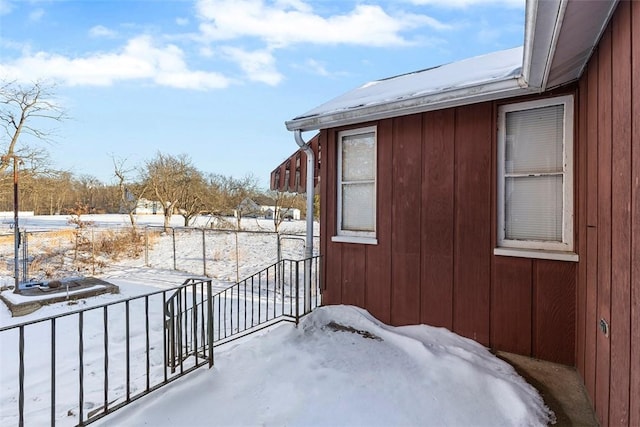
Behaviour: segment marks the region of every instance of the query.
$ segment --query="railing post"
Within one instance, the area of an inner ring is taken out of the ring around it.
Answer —
[[[296,293],[295,291],[296,314],[295,319],[296,317],[296,325],[298,325],[299,321],[299,261],[296,261],[295,274],[295,283]]]
[[[131,375],[130,368],[130,356],[131,358],[130,349],[130,307],[129,300],[125,300],[125,340],[126,374],[126,401],[129,402],[130,400],[130,379]]]
[[[79,365],[78,369],[79,381],[79,425],[83,425],[83,421],[84,399],[84,354],[83,331],[83,313],[81,310],[78,315],[79,321],[78,328],[79,338],[78,342],[79,360]]]
[[[322,264],[322,255],[319,255],[316,259],[316,307],[322,304],[322,294],[323,278],[322,273],[323,275]],[[318,300],[320,300],[320,304],[318,304]]]
[[[50,415],[51,419],[51,427],[55,426],[56,387],[56,325],[56,320],[54,317],[51,321],[51,411]]]
[[[280,265],[282,257],[281,252],[281,241],[280,237],[281,237],[279,232],[276,232],[277,244],[277,256],[276,273],[276,277],[277,289],[279,290],[283,288],[282,285],[281,272]],[[284,296],[284,291],[283,294]]]
[[[207,308],[208,312],[207,321],[208,342],[209,350],[208,354],[209,368],[213,367],[214,363],[214,357],[213,350],[214,346],[213,343],[214,339],[213,322],[213,304],[212,287],[212,283],[210,279],[207,283]]]
[[[305,272],[304,282],[305,288],[305,294],[304,298],[305,304],[305,314],[311,313],[311,285],[312,287],[311,272],[312,271],[311,266],[312,258],[307,258],[304,260]]]
[[[150,336],[149,313],[149,296],[144,296],[145,304],[145,345],[146,357],[145,361],[146,375],[146,390],[149,391],[150,387]]]
[[[164,381],[166,382],[168,377],[167,373],[167,369],[169,362],[169,349],[168,338],[170,325],[170,321],[168,306],[168,302],[166,296],[166,291],[163,291],[162,294],[163,321],[164,333],[163,335],[164,361],[163,371],[164,375]]]
[[[108,363],[109,359],[108,344],[109,346],[108,333],[108,308],[105,306],[103,309],[103,334],[104,366],[104,389],[103,394],[104,404],[104,408],[105,414],[108,409],[108,388],[109,380],[108,382],[109,365]]]
[[[192,317],[191,321],[193,345],[192,346],[194,354],[194,359],[196,365],[198,362],[198,349],[197,326],[198,322],[197,313],[197,301],[196,282],[193,282],[191,286],[192,298]]]
[[[19,395],[18,399],[19,415],[19,427],[24,427],[24,326],[20,326],[19,331]]]

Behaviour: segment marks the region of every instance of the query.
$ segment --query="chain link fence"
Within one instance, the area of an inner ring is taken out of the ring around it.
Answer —
[[[21,231],[20,236],[20,279],[38,281],[48,280],[75,275],[98,275],[110,266],[141,267],[176,270],[216,279],[220,282],[234,283],[282,259],[303,259],[305,254],[305,239],[303,235],[278,233],[270,231],[241,231],[209,228],[148,226],[135,229],[128,227],[104,227],[89,226],[81,228],[68,228],[49,231]],[[13,275],[15,263],[14,252],[14,234],[0,234],[0,275]],[[319,237],[314,237],[314,248],[319,248]]]

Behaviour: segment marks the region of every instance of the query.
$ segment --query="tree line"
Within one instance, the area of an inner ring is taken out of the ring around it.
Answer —
[[[0,140],[0,211],[12,211],[15,206],[15,187],[18,195],[19,209],[37,214],[126,213],[135,227],[136,211],[143,199],[156,202],[161,206],[157,213],[164,215],[164,223],[167,228],[172,215],[180,214],[187,226],[196,215],[204,213],[220,217],[235,215],[238,229],[242,217],[249,213],[243,200],[269,195],[277,207],[274,217],[276,231],[283,218],[277,212],[294,207],[304,210],[305,203],[299,195],[260,191],[256,177],[250,174],[240,178],[199,171],[187,154],[173,155],[158,152],[141,165],[129,166],[127,160],[112,156],[115,183],[105,183],[89,175],[77,176],[70,172],[52,169],[46,149],[21,144],[21,135],[30,135],[32,140],[48,141],[55,131],[46,125],[62,123],[68,116],[55,99],[53,86],[38,82],[26,86],[13,82],[0,82],[0,125],[4,131]]]
[[[133,225],[135,225],[135,214],[144,200],[158,202],[158,215],[164,215],[164,223],[167,227],[173,214],[182,216],[187,226],[196,215],[205,214],[220,217],[234,216],[239,229],[241,219],[252,212],[251,207],[242,203],[245,199],[268,198],[281,209],[298,208],[304,211],[304,199],[297,195],[260,190],[257,177],[250,174],[240,178],[212,173],[206,173],[196,168],[188,154],[172,155],[159,152],[141,166],[128,168],[125,160],[113,158],[115,182],[107,184],[89,175],[74,176],[71,172],[48,170],[44,172],[24,166],[18,167],[18,197],[20,211],[32,211],[37,215],[52,215],[77,213],[79,208],[83,213],[115,213],[128,214]],[[11,168],[0,173],[0,211],[12,211],[14,207],[14,181],[13,172]]]

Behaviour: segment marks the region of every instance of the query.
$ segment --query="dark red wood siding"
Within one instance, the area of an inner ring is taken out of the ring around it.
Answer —
[[[378,126],[378,245],[358,245],[330,242],[335,231],[336,191],[336,134],[339,129],[323,130],[321,136],[326,163],[321,170],[322,217],[321,226],[326,304],[357,303],[383,321],[396,324],[423,323],[445,327],[492,347],[577,366],[602,426],[640,426],[640,233],[640,2],[621,1],[577,85],[540,96],[575,93],[575,237],[579,263],[494,256],[496,228],[496,114],[500,102],[490,102],[362,124]],[[606,334],[600,327],[608,324]]]
[[[640,6],[640,2],[621,1],[579,83],[578,133],[582,140],[577,155],[583,169],[578,172],[578,185],[584,201],[581,205],[578,234],[587,238],[579,246],[581,254],[577,287],[577,339],[576,366],[583,377],[600,422],[604,426],[640,426],[640,296]],[[601,321],[609,325],[608,334],[599,328]]]
[[[415,267],[420,266],[421,234],[421,211],[420,206],[421,192],[417,190],[415,183],[421,183],[422,159],[421,151],[422,115],[412,115],[394,119],[392,138],[392,160],[391,164],[393,192],[391,200],[379,202],[391,203],[392,209],[391,252],[394,256],[391,265],[392,270],[391,305],[391,322],[397,325],[416,324],[420,323],[420,269]]]
[[[497,103],[490,102],[439,111],[400,117],[362,125],[376,125],[378,130],[377,245],[359,245],[331,242],[336,229],[336,139],[339,129],[323,130],[321,139],[325,158],[321,179],[321,219],[322,249],[326,266],[324,304],[354,304],[365,308],[382,321],[397,325],[425,323],[445,327],[488,346],[572,365],[575,359],[575,327],[576,263],[547,261],[494,256],[495,236],[495,160]]]
[[[632,123],[631,140],[632,149],[631,164],[631,256],[630,323],[631,327],[630,336],[630,396],[629,419],[629,425],[640,425],[640,290],[640,143],[640,29],[640,6],[636,1],[632,5],[631,18],[632,40],[631,73],[631,97],[632,101],[631,110]]]
[[[295,152],[272,171],[270,175],[270,190],[285,192],[306,193],[307,154],[301,149]],[[311,148],[314,154],[314,185],[317,187],[322,155],[319,140],[319,134],[316,134],[309,142]]]
[[[421,284],[421,323],[453,329],[454,267],[454,248],[453,239],[455,222],[454,209],[454,172],[452,167],[455,157],[453,140],[455,125],[455,110],[443,110],[433,113],[430,120],[423,122],[423,135],[431,142],[423,146],[422,165],[421,236]]]

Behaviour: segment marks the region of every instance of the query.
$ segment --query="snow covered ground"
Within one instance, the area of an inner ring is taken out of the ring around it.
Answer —
[[[522,426],[546,425],[554,418],[537,393],[509,365],[493,356],[481,345],[440,328],[424,326],[392,327],[382,324],[362,310],[352,307],[322,307],[303,319],[300,325],[281,324],[241,340],[216,348],[214,369],[202,368],[160,389],[99,421],[96,425],[208,426],[253,425],[276,426],[350,426],[354,425],[487,426],[505,425]],[[168,264],[146,267],[138,261],[124,260],[117,265],[110,265],[98,276],[118,285],[121,291],[119,295],[103,295],[82,301],[76,305],[62,303],[49,305],[25,317],[12,318],[4,305],[0,305],[0,327],[71,311],[175,286],[194,274],[173,270]],[[50,329],[44,324],[25,333],[25,391],[26,425],[49,425],[49,397],[50,369],[48,349]],[[58,323],[56,370],[57,374],[56,425],[69,426],[78,422],[77,358],[64,356],[67,348],[74,352],[78,347],[77,333],[63,333],[74,326]],[[17,425],[17,332],[0,332],[0,425]],[[85,414],[101,403],[102,361],[101,315],[88,315],[84,318],[85,354]],[[131,310],[132,358],[140,359],[142,355],[145,309]],[[257,234],[245,244],[248,259],[272,253],[273,241],[264,240]],[[123,377],[124,365],[109,362],[109,374],[114,376],[112,396],[123,395],[115,379]],[[64,219],[32,217],[31,227],[65,227]],[[162,376],[162,350],[159,344],[151,355],[152,375]],[[216,266],[216,274],[223,278],[236,277],[234,262]],[[117,334],[109,333],[110,353],[124,353],[124,344]],[[124,315],[116,309],[109,313],[109,328],[121,329]],[[171,245],[155,245],[151,256],[158,260],[166,256]],[[228,239],[228,245],[218,249],[221,255],[235,252],[234,239]],[[161,315],[162,304],[151,302],[149,318]],[[303,221],[282,224],[294,232],[304,230]],[[144,376],[133,369],[132,388],[139,387]],[[269,228],[269,222],[250,220],[252,227]],[[12,278],[5,274],[0,283],[11,283]],[[115,216],[99,220],[112,225]],[[163,332],[157,329],[155,338],[161,340]]]
[[[348,306],[322,307],[303,319],[299,327],[285,324],[240,343],[221,348],[216,355],[215,367],[211,370],[204,369],[158,392],[155,396],[138,402],[106,419],[97,425],[202,426],[206,425],[239,426],[524,426],[546,425],[550,417],[537,392],[515,373],[511,367],[493,356],[479,344],[441,329],[424,326],[392,327],[382,324],[361,309]]]

